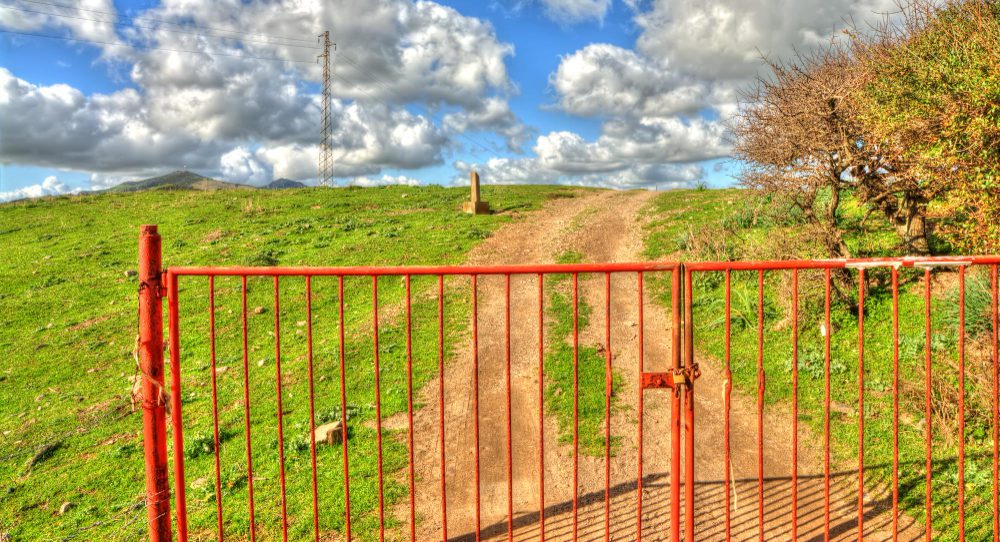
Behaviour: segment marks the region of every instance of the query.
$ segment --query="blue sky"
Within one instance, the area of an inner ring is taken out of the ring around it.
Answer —
[[[335,175],[337,184],[455,183],[477,168],[486,182],[552,182],[624,188],[665,188],[703,183],[718,186],[731,185],[737,165],[730,160],[724,121],[736,111],[738,92],[762,72],[761,53],[780,57],[824,43],[849,18],[865,21],[892,2],[881,0],[568,0],[473,1],[351,0],[161,0],[4,0],[0,14],[0,176],[0,200],[96,188],[185,168],[229,181],[262,184],[280,176],[316,182],[320,76],[313,35],[327,28],[336,42],[333,116]],[[306,62],[274,62],[254,56]],[[25,33],[80,40],[35,37]]]

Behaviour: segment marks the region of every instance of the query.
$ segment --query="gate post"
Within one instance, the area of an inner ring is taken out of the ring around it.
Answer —
[[[142,225],[140,229],[139,246],[138,333],[137,346],[140,369],[144,434],[144,449],[149,539],[153,542],[169,542],[171,538],[169,504],[169,486],[167,469],[166,424],[164,378],[162,300],[163,288],[161,282],[161,241],[156,225]]]

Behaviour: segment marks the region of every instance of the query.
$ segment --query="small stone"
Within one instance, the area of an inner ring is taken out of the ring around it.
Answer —
[[[138,274],[136,270],[127,270],[124,272],[124,276],[129,278],[136,277]]]
[[[59,515],[63,515],[65,514],[74,507],[73,503],[67,501],[62,504],[59,509]]]
[[[315,429],[313,436],[314,442],[318,444],[325,443],[329,445],[334,445],[342,442],[342,421],[334,421],[320,426]]]
[[[218,375],[223,375],[227,373],[230,369],[228,366],[219,366],[215,368],[215,374]]]
[[[51,259],[52,257],[52,255],[47,255],[43,257],[43,261],[44,260],[46,261]]]
[[[304,320],[296,322],[296,326],[301,327],[305,326],[307,322]]]
[[[12,431],[8,430],[7,430],[3,432],[3,436],[5,436],[5,437],[10,435]]]
[[[258,315],[262,314],[267,311],[266,310],[263,306],[259,306],[255,308],[254,309],[254,314]]]
[[[319,377],[319,381],[321,382],[325,382],[327,379],[326,375],[322,375]]]
[[[266,360],[262,359],[257,362],[258,367],[263,367],[264,363],[265,365],[265,361]]]
[[[837,413],[847,415],[852,415],[856,412],[854,408],[849,405],[835,401],[831,401],[831,410]]]

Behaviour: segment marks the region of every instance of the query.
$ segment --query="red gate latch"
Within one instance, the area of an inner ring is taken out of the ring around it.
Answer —
[[[674,388],[674,377],[673,373],[667,372],[644,372],[642,375],[642,388],[645,389],[670,388]]]

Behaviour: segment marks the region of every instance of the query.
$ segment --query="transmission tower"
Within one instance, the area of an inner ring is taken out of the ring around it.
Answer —
[[[323,53],[318,56],[323,62],[322,122],[321,139],[318,161],[318,172],[321,185],[327,186],[331,184],[333,164],[332,151],[332,125],[331,121],[332,97],[331,70],[331,46],[335,49],[336,45],[331,43],[329,31],[325,31],[321,36],[323,43]]]

